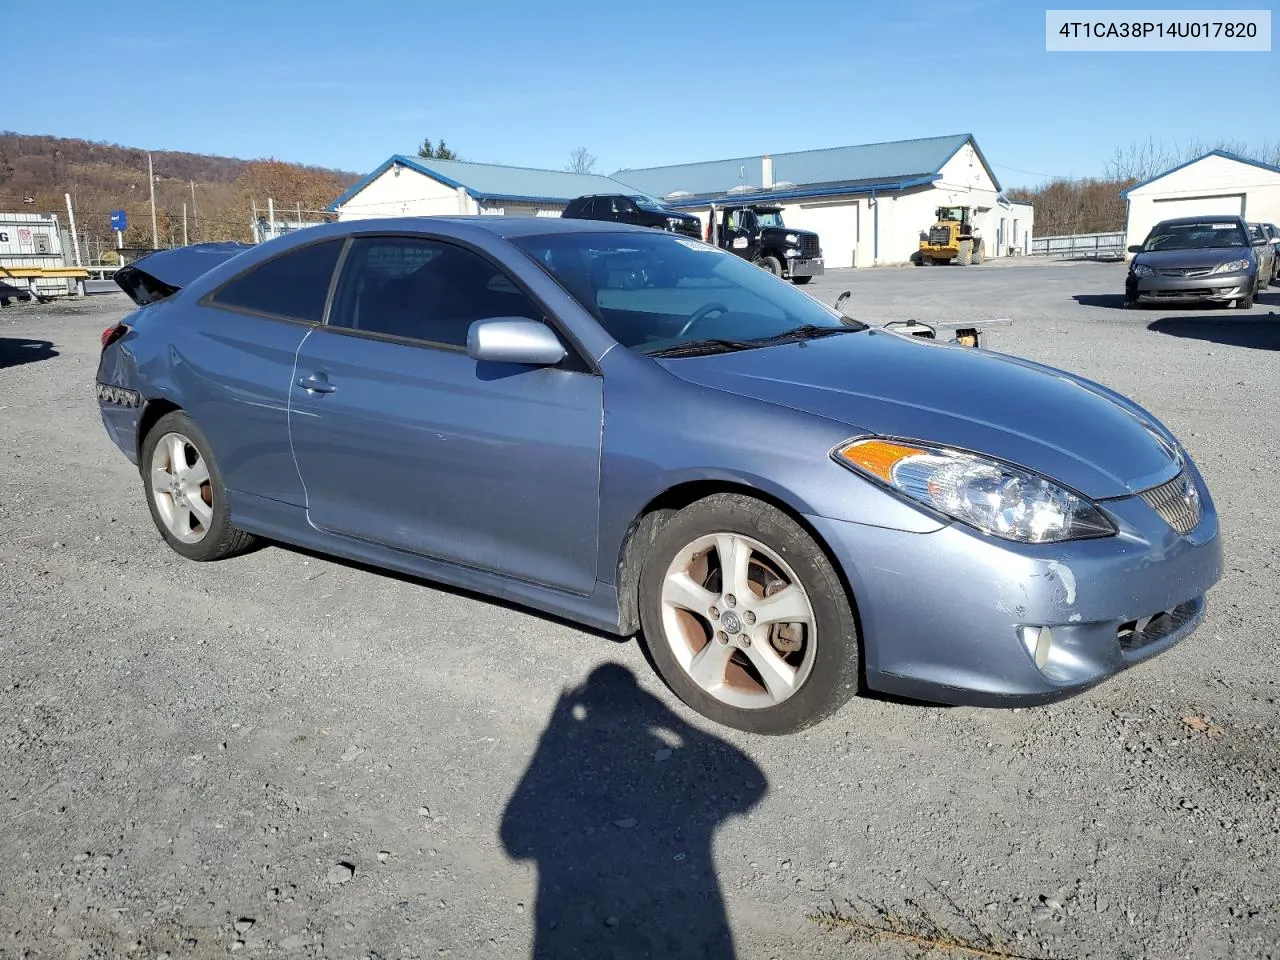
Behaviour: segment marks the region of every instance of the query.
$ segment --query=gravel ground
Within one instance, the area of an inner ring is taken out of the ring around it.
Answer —
[[[1253,311],[1120,311],[1121,265],[1025,265],[832,272],[808,288],[828,301],[850,288],[850,313],[872,320],[1013,317],[985,345],[1083,372],[1147,404],[1185,440],[1215,494],[1228,542],[1228,567],[1200,632],[1165,655],[1068,702],[1037,709],[980,711],[859,699],[822,726],[791,738],[758,738],[713,727],[687,711],[657,681],[635,645],[465,594],[275,546],[212,566],[186,562],[164,547],[148,518],[136,473],[106,439],[91,396],[100,330],[126,309],[119,295],[0,312],[0,936],[0,958],[41,957],[525,957],[582,957],[681,956],[682,937],[720,943],[698,957],[900,958],[940,949],[960,957],[1101,958],[1280,957],[1280,721],[1277,709],[1277,471],[1280,295],[1273,289]]]

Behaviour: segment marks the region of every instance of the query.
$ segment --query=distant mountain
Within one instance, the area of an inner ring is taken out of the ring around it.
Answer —
[[[152,238],[147,178],[147,150],[79,139],[20,134],[0,131],[0,211],[56,213],[66,221],[65,194],[71,194],[79,233],[87,239],[115,245],[109,224],[110,210],[126,209],[129,225],[125,245],[150,247]],[[162,246],[182,242],[183,204],[187,207],[188,240],[249,240],[254,203],[263,208],[271,198],[283,218],[300,206],[304,212],[321,210],[359,178],[358,174],[272,160],[250,160],[174,151],[152,151],[159,239]]]

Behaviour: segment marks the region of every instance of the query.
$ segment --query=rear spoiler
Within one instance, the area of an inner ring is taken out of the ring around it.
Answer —
[[[171,296],[200,276],[253,246],[249,244],[229,241],[197,244],[151,253],[117,270],[112,276],[116,283],[138,306],[145,306]]]

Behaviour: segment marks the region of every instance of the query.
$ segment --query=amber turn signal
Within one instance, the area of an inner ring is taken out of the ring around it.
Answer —
[[[891,472],[896,464],[907,457],[927,454],[923,449],[886,440],[872,439],[853,443],[839,451],[840,457],[862,470],[875,476],[887,483],[892,483]]]

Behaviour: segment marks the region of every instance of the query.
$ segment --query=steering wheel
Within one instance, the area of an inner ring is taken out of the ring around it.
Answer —
[[[709,316],[716,313],[728,313],[728,307],[721,303],[717,302],[713,302],[704,305],[696,310],[691,316],[688,321],[677,334],[677,338],[683,337],[695,325]]]

